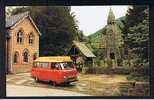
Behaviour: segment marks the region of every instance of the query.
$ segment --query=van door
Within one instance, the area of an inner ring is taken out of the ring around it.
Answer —
[[[34,62],[33,65],[31,75],[32,73],[32,77],[39,79],[40,79],[39,76],[39,64],[38,63],[40,62]]]
[[[60,79],[61,81],[60,76],[61,78],[60,74],[61,72],[60,68],[59,68],[55,65],[59,63],[51,63],[50,68],[51,69],[49,73],[50,73],[49,77],[50,75],[50,80],[55,82],[59,82]]]
[[[48,79],[49,73],[48,69],[49,71],[48,67],[48,63],[46,62],[41,62],[40,65],[41,68],[40,68],[39,72],[41,80],[46,81],[50,80]]]

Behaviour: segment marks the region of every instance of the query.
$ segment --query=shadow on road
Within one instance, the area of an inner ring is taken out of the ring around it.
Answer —
[[[71,84],[58,84],[54,87],[73,87],[77,85],[75,84],[69,83]],[[51,82],[41,81],[36,82],[38,83],[47,85],[54,86],[51,84],[49,83]]]

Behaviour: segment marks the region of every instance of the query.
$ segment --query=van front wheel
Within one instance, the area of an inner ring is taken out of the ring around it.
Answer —
[[[55,86],[58,84],[55,82],[52,83],[54,87]]]
[[[65,82],[67,83],[63,83],[66,85],[70,85],[70,82]]]
[[[38,82],[39,81],[37,77],[35,77],[35,82]]]

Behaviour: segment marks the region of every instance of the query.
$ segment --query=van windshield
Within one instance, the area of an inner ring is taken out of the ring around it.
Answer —
[[[62,70],[66,69],[65,70],[74,68],[74,66],[72,62],[60,62],[56,63],[53,63],[52,65],[52,69]]]
[[[74,67],[72,62],[64,62],[60,63],[61,68],[64,69],[70,69],[74,68]]]

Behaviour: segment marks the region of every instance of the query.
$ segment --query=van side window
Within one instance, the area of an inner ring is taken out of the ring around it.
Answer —
[[[39,67],[42,68],[43,68],[42,65],[44,64],[40,63],[39,62]]]
[[[56,68],[55,65],[57,63],[52,63],[51,65],[51,69],[55,69]]]
[[[38,61],[36,65],[37,65],[37,68],[40,68],[40,63]]]
[[[39,62],[36,62],[36,67],[39,68]]]
[[[48,63],[42,63],[42,68],[48,68]]]
[[[53,69],[60,70],[61,68],[59,63],[52,63],[51,65],[51,69]]]
[[[43,62],[36,62],[38,63],[34,63],[34,67],[35,66],[38,68],[48,68],[48,63],[43,63],[45,62],[41,63]]]

